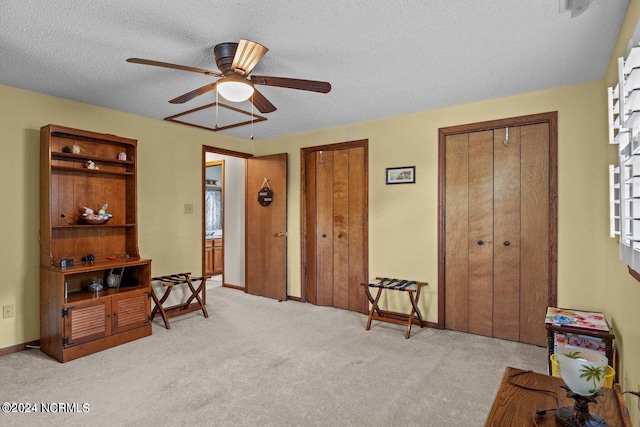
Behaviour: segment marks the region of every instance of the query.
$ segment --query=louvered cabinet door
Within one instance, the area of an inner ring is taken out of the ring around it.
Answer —
[[[149,292],[144,289],[136,291],[124,292],[113,296],[111,301],[113,313],[112,318],[112,333],[115,334],[140,327],[149,323],[150,307],[150,303]]]
[[[67,348],[105,337],[111,334],[111,300],[107,298],[101,298],[99,299],[82,301],[67,305],[63,311],[64,325],[63,347]]]

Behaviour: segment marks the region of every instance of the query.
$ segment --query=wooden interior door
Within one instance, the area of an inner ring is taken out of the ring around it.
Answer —
[[[441,235],[440,258],[445,267],[441,280],[443,317],[438,320],[445,328],[539,345],[546,345],[544,318],[547,305],[555,305],[556,285],[555,223],[557,219],[555,161],[555,116],[544,120],[534,115],[529,125],[523,118],[495,123],[495,128],[485,125],[467,132],[459,132],[464,129],[447,129],[452,133],[441,138],[441,149],[444,153],[444,167],[441,163],[441,191],[444,196],[440,214],[445,229]]]
[[[251,158],[247,159],[246,168],[245,192],[246,198],[245,204],[246,214],[246,292],[256,295],[282,300],[286,300],[287,296],[287,153],[278,154]],[[267,206],[262,206],[258,201],[258,194],[266,178],[273,193],[273,202]]]
[[[304,271],[306,300],[314,304],[334,307],[356,311],[365,312],[367,299],[360,284],[367,281],[367,215],[367,158],[365,145],[361,141],[355,146],[339,144],[335,147],[307,152],[304,157],[305,209],[305,244]]]

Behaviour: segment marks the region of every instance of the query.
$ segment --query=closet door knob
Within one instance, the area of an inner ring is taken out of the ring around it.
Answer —
[[[504,246],[509,246],[510,244],[510,242],[509,241],[505,241],[503,242]]]
[[[338,233],[338,238],[342,238],[343,236],[343,235],[341,232],[339,235]]]
[[[484,243],[484,241],[482,240],[478,240],[477,243],[479,245],[483,245]]]
[[[325,234],[324,232],[322,235],[323,238],[326,238],[327,236],[326,232]]]

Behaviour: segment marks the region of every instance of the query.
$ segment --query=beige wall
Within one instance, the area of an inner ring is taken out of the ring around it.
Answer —
[[[37,339],[39,335],[38,322],[38,129],[45,124],[53,123],[139,139],[139,229],[141,254],[153,259],[153,273],[161,274],[182,270],[201,271],[201,230],[200,215],[183,215],[183,203],[193,203],[196,213],[201,211],[200,170],[202,144],[258,154],[289,152],[288,227],[288,295],[300,296],[300,148],[361,139],[369,139],[369,276],[396,276],[428,281],[430,285],[421,302],[423,312],[429,321],[437,320],[437,189],[438,165],[437,130],[443,127],[558,110],[559,203],[558,286],[558,305],[568,307],[604,311],[614,326],[622,359],[622,375],[628,389],[637,389],[640,376],[638,357],[640,353],[639,324],[640,283],[630,278],[623,263],[618,260],[615,241],[608,237],[608,189],[607,164],[615,159],[615,148],[607,146],[605,81],[589,83],[389,118],[267,140],[245,141],[195,129],[0,86],[0,142],[3,152],[0,162],[0,177],[4,185],[0,191],[1,233],[3,243],[0,247],[0,304],[16,304],[16,316],[12,319],[0,319],[0,349]],[[384,180],[385,167],[416,165],[416,185],[386,186]],[[640,16],[638,0],[631,0],[621,40]],[[627,398],[635,420],[640,419],[634,398]],[[620,55],[625,42],[620,41],[615,56]],[[403,301],[387,301],[391,306],[404,305]]]
[[[605,247],[606,255],[606,278],[602,286],[606,291],[606,296],[603,300],[604,310],[616,333],[616,346],[621,358],[620,380],[623,390],[633,390],[640,391],[640,308],[640,283],[634,279],[628,274],[626,266],[619,260],[617,245],[613,239],[607,239]],[[629,41],[640,18],[640,0],[630,0],[627,11],[607,74],[606,81],[607,85],[614,86],[617,78],[617,58],[625,54]],[[626,394],[625,399],[632,415],[635,426],[640,422],[640,411],[638,407],[638,398]],[[611,146],[608,150],[606,163],[617,163],[616,156],[617,146]]]
[[[0,305],[15,304],[15,318],[0,319],[0,349],[39,339],[39,248],[38,244],[39,218],[39,128],[50,123],[138,139],[138,199],[139,247],[141,256],[152,259],[152,274],[157,275],[188,271],[199,274],[202,269],[201,247],[202,231],[202,144],[246,152],[252,149],[250,142],[182,125],[150,119],[0,85],[0,147],[2,151],[0,158],[0,219],[0,239]],[[193,203],[194,215],[184,215],[184,203]]]
[[[437,322],[437,291],[438,263],[437,244],[438,129],[443,127],[558,110],[559,202],[559,304],[590,309],[598,308],[606,292],[602,286],[605,276],[605,244],[608,232],[606,203],[608,195],[607,170],[603,163],[607,148],[606,137],[606,95],[602,81],[407,115],[284,137],[256,143],[256,155],[285,150],[289,155],[289,198],[288,202],[289,244],[289,294],[300,295],[300,148],[317,145],[361,139],[369,139],[369,276],[400,277],[426,281],[431,284],[421,300],[426,319]],[[416,185],[385,186],[385,167],[416,165]]]

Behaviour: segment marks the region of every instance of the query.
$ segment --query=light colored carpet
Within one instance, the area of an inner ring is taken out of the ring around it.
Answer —
[[[410,339],[405,339],[403,327],[374,321],[370,331],[365,331],[366,316],[352,312],[289,301],[284,302],[252,296],[240,291],[216,286],[207,291],[209,319],[196,312],[170,319],[172,330],[165,330],[159,317],[154,322],[152,336],[64,364],[59,363],[35,349],[0,357],[0,400],[6,402],[37,403],[87,403],[90,411],[83,413],[0,413],[0,426],[148,426],[206,425],[217,426],[482,426],[490,409],[505,367],[510,366],[546,373],[546,349],[528,345],[456,332],[414,327]]]

